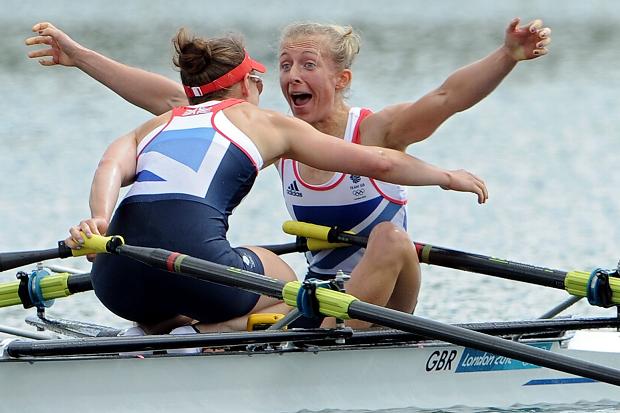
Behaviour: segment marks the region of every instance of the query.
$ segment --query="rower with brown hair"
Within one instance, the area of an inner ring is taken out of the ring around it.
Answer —
[[[450,171],[435,167],[402,152],[383,148],[350,144],[321,132],[301,120],[257,108],[262,84],[255,73],[265,71],[264,66],[251,58],[237,37],[207,38],[192,37],[182,28],[174,39],[176,52],[174,61],[180,69],[184,89],[193,105],[179,107],[154,118],[113,142],[105,152],[95,173],[90,196],[91,216],[70,229],[71,237],[65,241],[71,248],[79,248],[86,235],[110,233],[122,235],[129,244],[173,250],[207,260],[287,280],[295,279],[294,273],[286,263],[270,251],[259,247],[232,248],[226,238],[229,217],[251,188],[259,171],[282,157],[294,159],[317,168],[362,175],[405,185],[437,185],[447,189],[474,193],[482,204],[488,197],[485,184],[478,178],[464,170]],[[91,274],[95,293],[105,306],[119,316],[137,322],[148,332],[164,332],[194,319],[202,323],[197,327],[202,331],[244,329],[248,313],[263,311],[287,312],[287,307],[281,302],[249,292],[195,280],[152,268],[114,255],[97,257]],[[132,185],[115,212],[121,186]]]

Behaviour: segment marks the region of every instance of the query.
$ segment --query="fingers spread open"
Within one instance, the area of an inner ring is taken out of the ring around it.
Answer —
[[[39,62],[38,63],[43,66],[53,66],[57,64],[57,63],[52,60],[49,60],[41,59],[37,61]]]
[[[45,49],[35,50],[28,52],[27,56],[30,58],[50,57],[53,56],[53,49],[49,48]]]
[[[52,38],[48,36],[35,36],[28,38],[25,40],[25,44],[30,46],[31,45],[45,44],[49,45],[52,44]]]
[[[36,24],[32,27],[32,31],[34,32],[38,32],[37,31],[41,30],[51,24],[47,22],[41,22]]]

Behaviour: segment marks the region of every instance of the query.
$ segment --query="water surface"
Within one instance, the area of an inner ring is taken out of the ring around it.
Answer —
[[[269,65],[262,106],[288,113],[277,84],[276,56],[278,29],[295,19],[352,24],[363,33],[363,49],[355,65],[349,103],[378,110],[391,103],[415,100],[439,85],[455,69],[485,56],[501,44],[505,27],[515,15],[526,21],[541,16],[553,30],[552,54],[539,60],[520,63],[495,92],[477,106],[448,120],[431,138],[410,148],[408,153],[447,168],[467,168],[484,178],[490,190],[489,204],[478,207],[473,196],[430,188],[410,188],[410,235],[417,241],[553,268],[590,270],[596,267],[614,268],[620,258],[618,153],[620,61],[616,45],[620,36],[620,3],[611,0],[547,2],[537,1],[392,1],[387,8],[374,1],[345,2],[321,0],[303,3],[279,1],[191,2],[172,6],[170,2],[138,0],[77,3],[68,0],[51,2],[9,1],[0,17],[3,39],[0,57],[0,83],[4,92],[0,138],[0,251],[49,248],[66,235],[68,227],[88,215],[88,190],[97,162],[106,146],[115,138],[150,118],[149,114],[128,104],[75,69],[42,67],[25,57],[27,50],[23,43],[34,23],[49,19],[86,45],[131,65],[143,67],[176,79],[178,75],[172,68],[170,39],[181,25],[208,36],[231,31],[244,32],[251,54]],[[425,265],[418,315],[446,322],[464,322],[534,318],[567,297],[564,292]],[[279,230],[287,215],[280,197],[276,172],[268,169],[258,179],[253,192],[232,218],[230,237],[234,244],[278,243],[291,240]],[[91,292],[58,301],[49,311],[51,315],[121,326],[129,325],[103,308]],[[19,308],[1,309],[0,324],[21,326],[26,312]],[[514,408],[513,412],[583,412],[584,406],[541,408]],[[571,312],[582,314],[611,314],[580,302]],[[286,260],[303,273],[303,258],[290,255]],[[84,259],[61,262],[87,271],[89,265]],[[14,270],[0,274],[0,282],[14,279]],[[596,405],[589,411],[610,412],[616,408]]]

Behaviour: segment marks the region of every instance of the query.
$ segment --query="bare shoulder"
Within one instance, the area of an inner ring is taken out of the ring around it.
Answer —
[[[261,128],[269,129],[273,134],[291,128],[299,127],[307,124],[306,123],[291,116],[288,116],[274,110],[260,108],[250,103],[242,103],[226,109],[225,110],[227,117],[242,129],[244,125],[250,124],[253,130],[257,130]]]
[[[169,111],[153,118],[152,118],[135,129],[134,134],[135,132],[136,141],[139,142],[147,135],[152,131],[158,127],[168,122],[170,119],[172,112],[173,111]]]
[[[257,124],[264,120],[264,112],[266,112],[255,105],[248,102],[242,102],[226,108],[223,111],[227,118],[229,119],[238,127],[248,124],[248,123]]]
[[[381,110],[370,115],[363,120],[362,121],[359,128],[360,136],[360,142],[365,145],[384,147],[390,147],[387,141],[387,137],[389,134],[390,126],[392,121],[401,108],[400,104],[388,106]]]
[[[257,147],[263,159],[265,165],[272,163],[288,150],[289,144],[289,138],[292,134],[287,126],[287,117],[275,111],[262,109],[250,103],[242,103],[223,109],[227,118],[242,132],[252,140]]]

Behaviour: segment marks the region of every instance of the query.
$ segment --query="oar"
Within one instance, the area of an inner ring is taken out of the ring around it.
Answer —
[[[580,297],[587,297],[591,304],[607,307],[620,304],[620,277],[608,277],[607,283],[598,284],[598,278],[595,274],[584,271],[565,271],[535,266],[482,255],[453,250],[422,243],[414,242],[420,261],[424,263],[473,272],[497,277],[565,290],[572,295]],[[354,245],[363,247],[367,246],[368,238],[335,228],[295,221],[286,221],[283,225],[283,231],[289,234],[308,238],[308,243],[312,238],[322,242],[338,243],[334,247],[341,245]],[[602,294],[609,297],[598,297]]]
[[[82,256],[93,253],[95,252],[87,248],[83,248],[79,250],[73,250],[65,245],[64,241],[58,241],[58,247],[44,250],[39,250],[15,252],[8,252],[0,253],[0,272],[11,269],[30,264],[43,261],[50,259]]]
[[[16,305],[22,305],[26,308],[36,306],[57,298],[67,297],[76,293],[93,290],[90,273],[76,274],[75,270],[53,265],[45,267],[59,273],[41,277],[35,272],[27,274],[27,278],[22,278],[18,281],[9,282],[0,284],[0,308]],[[78,250],[73,250],[66,246],[63,241],[59,241],[57,248],[29,251],[0,253],[0,271],[6,270],[50,259],[59,258],[77,257],[95,253],[93,249],[85,248]],[[294,243],[267,245],[261,246],[279,254],[308,251],[307,241],[299,236]],[[310,241],[314,248],[330,248],[329,243]],[[20,285],[22,291],[20,296]]]
[[[84,256],[95,252],[87,248],[83,248],[79,250],[74,250],[65,245],[64,241],[58,241],[58,247],[49,249],[13,252],[0,252],[0,272],[30,264],[52,259]],[[280,255],[295,252],[303,252],[308,251],[308,243],[304,238],[298,237],[295,242],[283,244],[266,245],[260,246]],[[321,242],[311,241],[312,249],[320,249],[333,248],[332,244]],[[70,271],[57,271],[60,272],[72,272]]]
[[[318,287],[313,295],[317,301],[316,306],[322,315],[344,319],[356,319],[408,332],[420,334],[426,337],[465,346],[568,373],[620,386],[620,371],[618,370],[554,353],[534,347],[430,320],[364,302],[348,294]],[[255,273],[214,263],[167,250],[126,245],[121,237],[106,237],[94,236],[86,241],[85,246],[99,252],[108,252],[134,259],[159,269],[186,275],[236,288],[240,288],[283,300],[289,305],[296,307],[300,290],[304,288],[299,281],[285,282]]]

